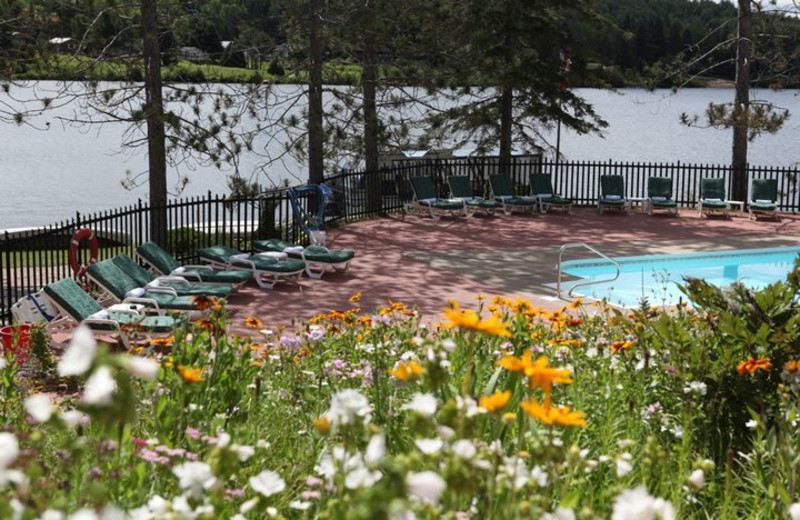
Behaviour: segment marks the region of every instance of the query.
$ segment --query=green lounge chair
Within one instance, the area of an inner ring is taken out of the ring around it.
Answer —
[[[698,204],[698,213],[700,217],[714,213],[719,213],[726,217],[729,217],[730,205],[726,199],[725,180],[722,178],[702,178],[700,181],[700,196]]]
[[[284,281],[297,283],[305,269],[305,263],[298,261],[281,261],[272,256],[264,255],[250,255],[223,245],[219,245],[198,250],[198,257],[212,267],[221,269],[242,270],[252,273],[252,277],[261,288],[273,289],[278,282]]]
[[[456,215],[465,217],[469,216],[466,204],[461,199],[442,199],[438,198],[435,187],[430,177],[424,176],[413,176],[409,178],[413,194],[413,199],[411,209],[419,209],[427,213],[434,220],[439,220],[443,214],[447,214]]]
[[[610,209],[623,212],[627,214],[631,214],[631,203],[625,194],[624,178],[620,175],[601,175],[600,180],[601,194],[598,200],[598,208],[601,215],[605,210]]]
[[[493,198],[501,203],[504,214],[510,215],[514,209],[518,209],[532,212],[534,208],[538,207],[538,202],[535,197],[518,196],[515,192],[511,178],[508,174],[502,173],[489,176],[490,185],[493,193]]]
[[[136,253],[156,274],[181,277],[190,281],[207,283],[232,285],[238,288],[244,284],[252,277],[251,273],[243,271],[216,271],[205,265],[193,265],[181,266],[174,257],[155,243],[149,242],[136,247]]]
[[[156,277],[141,266],[125,253],[121,253],[110,259],[141,287],[167,287],[174,290],[178,296],[204,295],[215,298],[226,298],[235,290],[233,285],[201,283],[192,283],[183,278],[175,276],[171,277],[166,276]]]
[[[495,200],[490,200],[479,196],[475,196],[474,194],[469,176],[459,175],[447,176],[447,181],[450,188],[451,198],[462,200],[466,206],[474,212],[480,210],[485,211],[487,215],[492,215],[497,208],[502,209],[502,204]]]
[[[672,191],[673,182],[671,178],[650,177],[648,180],[648,195],[645,201],[645,207],[648,214],[652,215],[654,211],[661,210],[665,211],[670,214],[678,215],[678,208],[677,203],[673,200]]]
[[[158,314],[163,315],[170,311],[187,312],[193,318],[201,316],[205,310],[199,302],[199,296],[178,296],[174,290],[166,287],[159,287],[143,288],[112,261],[109,259],[92,264],[87,270],[87,274],[90,280],[101,288],[115,303],[128,303],[141,304],[152,309]]]
[[[259,252],[286,253],[290,259],[304,261],[306,274],[311,278],[320,279],[326,271],[331,270],[338,272],[346,272],[350,262],[355,256],[355,252],[347,250],[333,250],[319,246],[295,246],[279,239],[268,239],[253,242],[253,249]]]
[[[760,215],[766,215],[776,220],[780,220],[780,215],[777,203],[778,197],[778,187],[776,179],[752,179],[751,184],[749,210],[749,215],[751,219],[756,219]]]
[[[552,180],[550,174],[538,173],[529,173],[530,194],[535,197],[539,205],[540,212],[545,213],[552,208],[562,210],[569,214],[572,204],[572,200],[561,196],[555,193],[552,186]]]
[[[105,332],[114,332],[118,334],[121,341],[126,348],[130,347],[130,336],[138,333],[148,337],[154,334],[164,334],[171,333],[175,327],[182,324],[183,320],[168,316],[146,316],[133,309],[115,308],[105,310],[71,278],[65,278],[57,282],[46,285],[43,289],[43,293],[58,311],[62,318],[68,319],[80,324],[84,324],[94,331]],[[132,330],[130,334],[125,329]]]

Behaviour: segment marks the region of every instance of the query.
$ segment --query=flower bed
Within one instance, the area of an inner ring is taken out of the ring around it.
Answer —
[[[13,364],[1,360],[3,431],[0,435],[0,517],[24,518],[320,518],[521,518],[544,519],[800,518],[796,484],[798,467],[797,398],[800,379],[797,274],[756,294],[740,287],[725,293],[696,280],[687,288],[696,308],[617,310],[601,304],[585,307],[579,300],[557,313],[536,309],[528,301],[478,297],[472,304],[451,302],[437,325],[422,326],[414,309],[397,302],[369,314],[355,309],[328,312],[294,329],[267,331],[256,317],[247,319],[252,337],[230,337],[224,305],[217,303],[209,318],[137,352],[115,353],[95,344],[89,331],[79,328],[57,368],[64,383],[80,382],[80,393],[19,396],[12,379]]]

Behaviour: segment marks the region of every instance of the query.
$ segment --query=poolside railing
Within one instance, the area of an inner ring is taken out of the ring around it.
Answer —
[[[648,177],[672,177],[675,200],[682,207],[695,207],[700,179],[705,177],[724,178],[730,184],[730,166],[674,163],[634,163],[611,161],[552,162],[536,157],[513,158],[509,164],[501,167],[497,159],[468,157],[394,161],[393,165],[374,172],[347,172],[327,177],[326,184],[333,190],[325,214],[326,225],[367,218],[402,210],[411,199],[410,176],[427,175],[433,179],[441,197],[449,196],[446,178],[450,175],[469,175],[475,195],[489,196],[488,175],[505,170],[510,174],[519,193],[528,194],[528,173],[551,173],[555,190],[572,199],[577,205],[593,205],[596,201],[600,175],[618,174],[624,177],[628,197],[645,197]],[[67,253],[72,235],[81,227],[91,227],[100,242],[100,259],[108,258],[122,251],[132,255],[136,245],[149,240],[150,217],[155,208],[140,200],[135,204],[122,208],[90,214],[76,213],[74,217],[49,225],[27,230],[0,231],[0,325],[11,322],[11,305],[20,298],[62,278],[72,276]],[[285,189],[275,189],[253,196],[235,198],[216,194],[168,201],[166,208],[168,230],[166,248],[182,262],[195,262],[197,249],[218,243],[248,251],[254,239],[279,237],[291,242],[306,243],[307,239],[298,223],[294,221],[290,201]],[[800,192],[797,188],[798,170],[791,168],[765,167],[749,167],[749,179],[773,178],[778,180],[780,210],[784,212],[800,212]],[[85,247],[79,251],[79,264],[88,261],[88,253]],[[301,203],[307,205],[311,202],[305,198]]]

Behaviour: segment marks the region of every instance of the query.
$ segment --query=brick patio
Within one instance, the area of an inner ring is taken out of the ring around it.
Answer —
[[[458,300],[466,307],[472,305],[476,294],[528,297],[540,307],[552,309],[563,307],[564,302],[553,298],[556,293],[542,284],[555,282],[558,247],[567,242],[585,242],[612,256],[800,245],[800,218],[790,215],[777,222],[767,220],[751,221],[746,217],[699,219],[695,211],[683,211],[679,218],[664,216],[598,214],[593,208],[575,208],[571,214],[525,214],[464,219],[446,218],[436,222],[427,217],[394,215],[380,219],[347,224],[327,231],[329,248],[355,249],[357,255],[347,273],[325,275],[322,280],[301,279],[300,286],[284,284],[275,290],[260,290],[252,283],[230,298],[229,303],[234,329],[243,333],[245,317],[258,316],[270,329],[334,309],[344,310],[352,307],[347,298],[358,292],[363,293],[359,305],[365,312],[384,305],[390,300],[417,305],[428,320],[440,314],[448,299]]]

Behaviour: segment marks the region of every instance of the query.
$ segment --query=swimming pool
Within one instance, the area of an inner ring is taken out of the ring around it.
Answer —
[[[785,278],[794,266],[794,262],[800,252],[800,247],[721,251],[702,253],[621,257],[614,258],[620,265],[620,277],[612,282],[603,282],[578,288],[574,294],[599,299],[605,299],[612,303],[628,307],[637,306],[645,296],[652,305],[668,305],[678,303],[681,298],[686,299],[678,287],[686,277],[702,278],[713,285],[724,287],[738,280],[753,289],[758,289]],[[609,261],[597,259],[566,261],[562,263],[562,272],[581,279],[562,282],[562,294],[566,294],[573,285],[591,280],[601,280],[613,277],[617,270]]]

